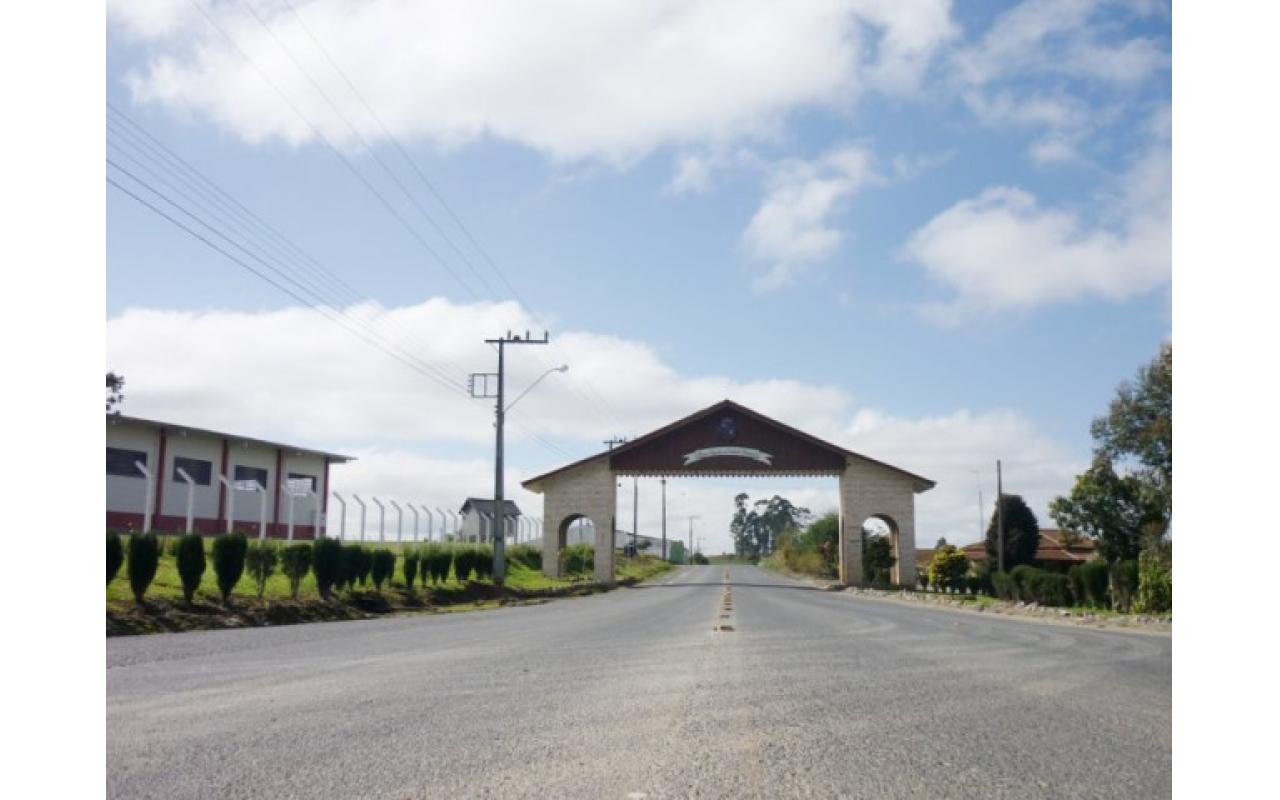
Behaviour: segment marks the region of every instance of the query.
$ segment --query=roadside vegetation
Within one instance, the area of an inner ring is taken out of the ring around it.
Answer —
[[[542,574],[541,549],[528,545],[508,546],[505,587],[497,587],[492,580],[492,547],[459,544],[379,545],[324,539],[316,541],[247,540],[243,534],[208,537],[193,535],[159,538],[154,534],[127,536],[109,531],[106,543],[108,632],[125,633],[361,617],[397,611],[434,611],[495,607],[504,603],[595,591],[593,548],[587,544],[565,549],[565,578],[551,579]],[[615,575],[622,584],[641,581],[671,568],[669,563],[644,555],[634,558],[617,558]]]
[[[1049,510],[1064,538],[1086,537],[1095,543],[1095,558],[1066,568],[1035,563],[1041,525],[1021,496],[1007,493],[999,498],[986,532],[986,559],[973,564],[960,548],[938,539],[930,563],[918,564],[915,579],[900,589],[943,594],[976,604],[991,605],[1001,601],[1105,614],[1166,615],[1172,612],[1171,488],[1172,484],[1172,349],[1166,342],[1156,357],[1139,371],[1134,381],[1121,384],[1105,415],[1093,420],[1094,455],[1091,466],[1077,477],[1070,493],[1051,502]],[[800,513],[772,517],[783,526],[774,532],[765,520],[770,509],[797,509],[784,501],[756,502],[754,512],[746,507],[744,494],[737,498],[736,532],[756,532],[738,537],[740,551],[760,556],[763,566],[829,580],[838,577],[838,515],[832,511],[808,523]],[[888,537],[863,530],[863,570],[865,586],[888,588],[895,555]],[[1004,522],[1003,553],[999,552],[999,516]],[[987,565],[999,565],[1003,554],[1004,572]]]

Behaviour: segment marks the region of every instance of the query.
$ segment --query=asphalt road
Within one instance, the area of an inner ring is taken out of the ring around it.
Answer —
[[[728,568],[732,609],[725,611],[725,566],[683,568],[654,584],[596,596],[476,613],[112,639],[107,642],[107,794],[118,798],[297,798],[576,797],[603,798],[714,797],[1127,797],[1152,798],[1171,794],[1171,643],[1168,637],[1089,630],[894,604],[815,590],[749,566]]]

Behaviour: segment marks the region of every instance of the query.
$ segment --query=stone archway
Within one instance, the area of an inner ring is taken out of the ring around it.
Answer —
[[[863,583],[861,521],[873,516],[892,520],[895,556],[894,583],[915,582],[914,495],[932,488],[935,483],[918,475],[840,447],[786,425],[727,399],[628,443],[525,481],[525,489],[544,495],[544,517],[549,523],[543,541],[543,569],[549,576],[560,577],[561,528],[569,518],[589,517],[595,528],[595,578],[605,586],[614,583],[614,534],[616,527],[616,477],[622,475],[665,477],[696,476],[825,476],[838,478],[840,505],[840,580],[849,586]]]

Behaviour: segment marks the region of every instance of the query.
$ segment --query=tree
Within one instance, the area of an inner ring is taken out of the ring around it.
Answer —
[[[1139,369],[1135,382],[1121,383],[1105,415],[1095,419],[1090,427],[1095,443],[1095,454],[1123,464],[1129,461],[1135,462],[1133,474],[1150,497],[1147,502],[1161,510],[1166,521],[1170,518],[1172,495],[1172,344],[1165,341],[1154,359]]]
[[[936,588],[950,588],[956,586],[960,580],[967,574],[969,563],[967,556],[955,546],[947,544],[935,550],[933,557],[928,567],[929,582]]]
[[[118,534],[114,532],[107,532],[106,537],[106,582],[108,586],[116,576],[124,560],[124,552],[122,543]]]
[[[189,605],[193,603],[194,594],[200,583],[207,566],[204,548],[203,539],[197,534],[192,533],[182,536],[178,541],[176,555],[177,567],[181,582],[185,602]]]
[[[216,577],[223,604],[227,603],[234,587],[244,572],[247,547],[247,539],[243,533],[233,533],[216,538],[212,546],[212,553]]]
[[[1163,529],[1164,513],[1161,499],[1145,489],[1143,479],[1136,475],[1117,475],[1109,456],[1099,453],[1090,468],[1078,476],[1069,496],[1056,498],[1050,504],[1050,513],[1059,526],[1084,534],[1096,542],[1099,554],[1109,563],[1137,558],[1141,550],[1144,531],[1153,526]]]
[[[1011,494],[1003,494],[1002,501],[1004,536],[1004,571],[1010,571],[1014,566],[1032,563],[1039,541],[1039,523],[1031,509],[1019,495]],[[992,569],[999,569],[998,544],[999,540],[998,523],[1000,514],[999,510],[993,514],[987,531],[986,542],[986,549]]]
[[[862,556],[864,579],[871,583],[888,583],[890,571],[895,562],[891,541],[889,537],[881,534],[868,534],[864,540]]]
[[[147,533],[130,536],[127,554],[127,571],[131,589],[136,602],[140,605],[144,603],[145,592],[153,580],[157,571],[160,552],[160,545],[155,533]]]
[[[312,566],[318,591],[324,601],[330,601],[333,587],[341,582],[344,575],[343,552],[343,546],[338,540],[326,537],[315,542],[312,549]]]
[[[123,391],[125,383],[125,377],[109,371],[106,375],[106,413],[119,415],[125,397]]]
[[[292,599],[297,600],[301,583],[310,570],[312,562],[312,546],[307,543],[296,543],[285,547],[281,553],[281,563],[282,571],[289,580]]]
[[[264,594],[267,580],[274,572],[278,562],[278,550],[275,544],[268,541],[256,541],[250,544],[246,556],[246,569],[255,582],[257,597],[261,600]]]

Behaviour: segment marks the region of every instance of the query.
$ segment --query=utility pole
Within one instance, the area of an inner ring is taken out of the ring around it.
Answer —
[[[493,582],[499,587],[505,582],[505,560],[504,543],[506,522],[504,488],[504,436],[505,404],[504,391],[505,363],[505,346],[517,344],[549,344],[549,337],[545,330],[542,339],[533,339],[527,330],[523,338],[508,331],[505,336],[494,339],[485,339],[486,344],[496,345],[498,352],[498,370],[496,374],[478,373],[469,377],[470,393],[473,398],[495,398],[495,464],[493,541],[494,551]],[[490,388],[490,379],[497,386]]]
[[[633,519],[632,544],[633,546],[632,553],[633,558],[638,555],[638,476],[633,476]]]
[[[689,518],[689,553],[687,558],[689,565],[693,563],[694,542],[693,529],[693,521],[700,517],[697,515],[689,515],[688,520]]]
[[[667,542],[665,489],[666,483],[666,478],[660,479],[661,489],[661,549],[663,562],[667,560]]]
[[[1000,572],[1005,572],[1005,545],[1003,511],[1002,469],[1001,461],[997,458],[997,523],[998,545],[998,568]]]

